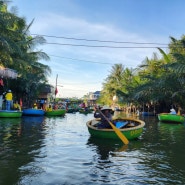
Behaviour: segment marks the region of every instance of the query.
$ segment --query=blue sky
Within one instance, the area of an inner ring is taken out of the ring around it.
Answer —
[[[49,55],[51,60],[49,62],[39,61],[50,66],[52,71],[51,75],[48,79],[50,84],[55,85],[55,78],[58,73],[58,97],[81,97],[89,92],[93,92],[102,89],[102,84],[106,78],[110,73],[112,66],[117,63],[122,63],[125,67],[134,68],[138,66],[147,57],[151,58],[153,53],[159,51],[155,48],[121,48],[99,47],[70,46],[73,45],[112,46],[117,47],[131,47],[150,46],[161,47],[158,45],[142,45],[105,42],[78,40],[77,39],[95,40],[102,41],[129,42],[156,43],[169,44],[171,35],[179,40],[185,32],[185,26],[184,22],[185,18],[185,0],[170,0],[166,1],[156,0],[53,0],[55,1],[47,0],[12,0],[8,7],[16,6],[18,10],[17,14],[21,17],[25,17],[28,25],[34,18],[34,22],[30,30],[30,34],[35,34],[59,37],[63,38],[45,37],[48,43],[70,44],[66,45],[46,44],[35,49],[41,49]],[[74,39],[66,39],[68,38],[76,38]]]

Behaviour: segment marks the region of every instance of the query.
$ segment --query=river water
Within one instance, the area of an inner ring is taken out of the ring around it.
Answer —
[[[84,115],[79,113],[73,114],[68,113],[63,117],[48,118],[46,117],[27,117],[11,119],[5,118],[0,118],[0,185],[79,185],[83,184],[94,185],[107,184],[105,185],[127,184],[129,185],[142,184],[174,184],[185,184],[185,126],[182,124],[170,124],[160,123],[156,117],[139,117],[146,122],[142,136],[138,140],[130,141],[129,145],[124,145],[119,141],[99,139],[91,138],[86,127],[86,122],[93,118],[93,114]]]

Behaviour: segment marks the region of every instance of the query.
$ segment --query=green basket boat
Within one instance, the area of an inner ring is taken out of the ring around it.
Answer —
[[[3,118],[17,118],[22,116],[22,111],[8,110],[0,110],[0,117]]]
[[[137,138],[141,135],[143,131],[143,127],[145,126],[145,122],[144,121],[132,118],[122,118],[118,120],[118,119],[113,120],[113,122],[121,121],[122,122],[127,122],[129,123],[122,128],[120,128],[120,130],[128,140],[132,140]],[[86,124],[88,128],[89,133],[94,137],[104,138],[115,139],[120,139],[117,135],[113,129],[99,129],[97,126],[98,123],[100,123],[100,120],[96,119],[95,119],[87,122]]]
[[[158,114],[158,117],[159,121],[164,122],[168,122],[171,123],[169,122],[174,123],[184,123],[185,121],[185,117],[180,115],[171,114],[167,113],[160,113],[162,114]]]
[[[55,109],[57,110],[47,111],[46,110],[45,115],[48,116],[64,116],[66,112],[66,110],[64,109]]]
[[[93,112],[93,110],[87,110],[81,109],[80,108],[79,113],[84,114],[94,113]]]

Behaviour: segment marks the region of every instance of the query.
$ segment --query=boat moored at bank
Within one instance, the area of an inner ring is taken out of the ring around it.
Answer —
[[[0,117],[3,118],[14,118],[21,117],[23,112],[22,111],[12,110],[0,110]]]
[[[29,108],[27,109],[23,109],[23,115],[26,116],[44,116],[45,112],[45,111],[41,109],[37,109]]]

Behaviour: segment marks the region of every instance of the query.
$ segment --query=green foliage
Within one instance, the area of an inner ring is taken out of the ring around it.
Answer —
[[[51,70],[48,66],[43,64],[38,61],[42,59],[46,60],[50,60],[48,56],[45,52],[34,50],[38,44],[45,44],[45,39],[39,36],[33,37],[29,35],[29,29],[33,22],[33,21],[27,26],[25,19],[17,16],[15,11],[10,13],[7,9],[7,5],[6,1],[0,1],[0,65],[5,66],[3,67],[10,68],[16,70],[18,74],[18,78],[16,80],[8,79],[6,85],[5,90],[11,88],[14,93],[15,93],[17,97],[23,97],[29,101],[30,101],[37,97],[43,86],[47,81],[47,76],[50,74]]]
[[[153,58],[149,59],[148,56],[137,69],[126,69],[120,64],[115,64],[112,68],[112,70],[103,85],[103,91],[102,102],[106,103],[110,101],[111,97],[116,94],[118,96],[120,104],[127,103],[141,104],[151,102],[165,102],[169,105],[175,104],[182,107],[185,106],[185,43],[185,37],[184,34],[180,40],[171,37],[171,41],[169,45],[169,53],[167,54],[160,48],[158,48],[163,58],[158,58],[157,54],[154,53]]]

